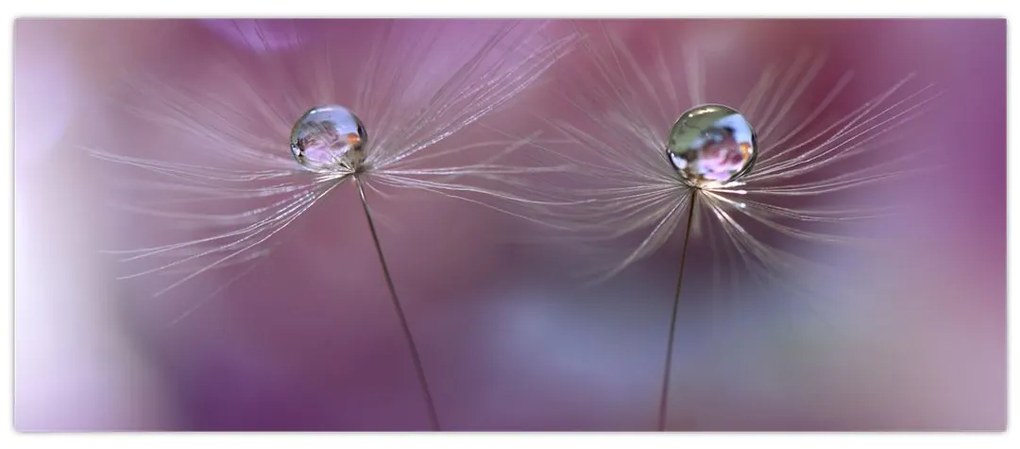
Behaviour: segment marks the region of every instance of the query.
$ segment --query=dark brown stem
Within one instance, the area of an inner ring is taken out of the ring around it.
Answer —
[[[687,223],[684,233],[684,240],[672,310],[664,369],[658,419],[658,431],[665,431],[667,417],[670,377],[678,311],[683,281],[684,270],[688,251],[688,247],[695,210],[698,188],[691,188],[690,204]]]
[[[440,430],[439,422],[434,401],[430,391],[420,356],[400,301],[396,292],[394,284],[382,250],[380,241],[369,208],[362,182],[355,176],[354,180],[357,188],[378,257],[389,293],[404,336],[409,348],[416,373],[427,407],[431,428],[436,431]]]

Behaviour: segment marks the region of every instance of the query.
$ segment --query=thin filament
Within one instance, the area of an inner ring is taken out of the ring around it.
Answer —
[[[397,293],[387,264],[381,246],[380,242],[368,204],[362,182],[359,178],[355,176],[355,182],[371,235],[395,312],[399,320],[402,331],[409,348],[419,384],[421,388],[426,404],[431,428],[436,431],[441,430],[434,401],[430,391],[419,352]]]
[[[668,408],[669,384],[678,311],[683,282],[683,275],[688,251],[688,247],[696,204],[697,193],[699,189],[691,189],[690,200],[690,205],[686,227],[684,233],[684,240],[675,294],[672,309],[670,326],[667,345],[660,404],[658,420],[658,431],[665,431]]]

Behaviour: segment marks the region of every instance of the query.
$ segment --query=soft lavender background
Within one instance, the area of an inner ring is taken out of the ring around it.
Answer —
[[[224,279],[207,279],[155,300],[146,295],[146,284],[112,281],[121,268],[97,252],[125,233],[156,238],[157,229],[132,229],[132,218],[106,206],[109,172],[75,146],[98,135],[115,142],[121,129],[106,96],[123,74],[202,64],[205,49],[236,38],[217,23],[169,21],[74,22],[21,20],[15,27],[16,318],[15,425],[19,430],[401,430],[425,428],[424,412],[404,345],[389,306],[363,218],[349,185],[336,191],[290,228],[278,253],[183,322],[165,325]],[[859,99],[911,71],[945,93],[898,151],[925,151],[934,169],[884,193],[904,213],[855,230],[883,242],[849,251],[835,247],[816,250],[815,256],[840,268],[836,277],[804,276],[828,293],[802,301],[789,300],[790,291],[777,285],[714,309],[690,300],[682,310],[675,360],[670,428],[706,430],[1001,430],[1005,425],[1005,20],[857,21],[616,21],[628,42],[668,29],[736,55],[728,62],[737,68],[740,55],[787,60],[802,46],[829,51],[831,66],[861,73]],[[565,274],[585,260],[568,252],[512,243],[533,240],[534,226],[464,203],[413,192],[393,202],[375,202],[388,223],[381,236],[425,359],[444,427],[451,430],[648,430],[654,426],[665,334],[679,246],[674,244],[598,288],[581,287]],[[511,106],[519,110],[543,108],[547,90],[568,87],[571,64],[583,64],[575,53]],[[338,21],[325,26],[373,26],[360,21]],[[684,294],[695,298],[707,287],[695,284]],[[270,38],[283,44],[292,39],[285,30]],[[218,80],[194,87],[216,90]]]

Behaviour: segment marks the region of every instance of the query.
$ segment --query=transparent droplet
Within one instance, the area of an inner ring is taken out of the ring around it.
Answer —
[[[667,153],[673,165],[685,182],[696,187],[708,187],[722,185],[736,180],[751,170],[757,154],[756,137],[753,127],[739,112],[726,106],[709,104],[697,106],[683,113],[671,129],[668,141]]]
[[[293,155],[300,164],[314,171],[356,170],[364,158],[364,146],[367,141],[367,134],[361,120],[347,109],[338,105],[327,105],[312,108],[300,117],[292,129],[290,145]]]

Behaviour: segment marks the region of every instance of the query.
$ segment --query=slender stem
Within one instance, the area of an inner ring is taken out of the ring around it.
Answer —
[[[665,431],[668,408],[669,385],[675,334],[678,314],[678,309],[683,281],[683,276],[688,250],[688,246],[695,210],[698,188],[691,188],[690,205],[686,227],[684,233],[684,240],[672,310],[663,377],[658,420],[658,431]]]
[[[354,179],[364,211],[388,290],[397,316],[410,351],[417,376],[427,407],[431,428],[436,431],[440,430],[439,422],[434,401],[431,394],[425,374],[421,358],[400,301],[396,292],[394,284],[381,247],[380,241],[369,208],[362,182],[356,175]]]

